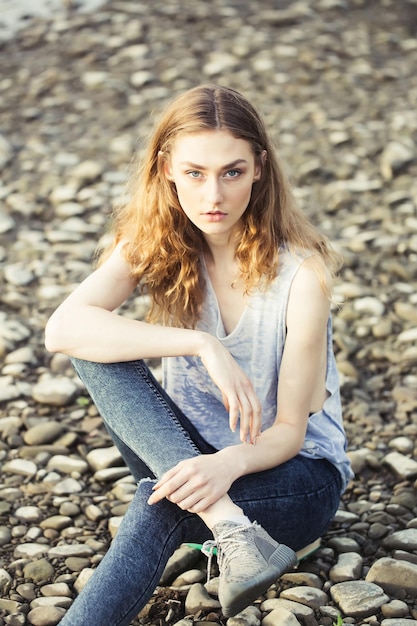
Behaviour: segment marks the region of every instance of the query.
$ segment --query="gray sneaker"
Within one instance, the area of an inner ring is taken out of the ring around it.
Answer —
[[[273,540],[265,530],[255,522],[250,525],[246,525],[225,521],[215,525],[213,529],[214,541],[207,541],[203,546],[203,553],[210,558],[216,545],[218,564],[220,573],[219,582],[219,599],[224,617],[232,617],[254,602],[261,595],[285,572],[297,563],[296,553],[290,548]]]

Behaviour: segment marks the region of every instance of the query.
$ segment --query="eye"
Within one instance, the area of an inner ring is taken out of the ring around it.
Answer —
[[[192,171],[187,172],[187,175],[191,178],[196,179],[200,177],[201,175],[200,171],[194,170]]]
[[[231,178],[237,178],[242,173],[241,170],[235,169],[233,169],[226,172],[226,177]]]

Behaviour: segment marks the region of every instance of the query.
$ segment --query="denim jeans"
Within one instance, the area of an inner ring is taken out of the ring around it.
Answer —
[[[143,361],[103,364],[73,359],[73,363],[100,413],[109,432],[138,484],[136,493],[106,555],[61,622],[59,626],[128,626],[150,598],[159,581],[168,559],[180,544],[186,542],[202,543],[213,536],[197,515],[185,512],[167,499],[151,506],[146,504],[156,479],[181,460],[201,454],[216,452],[199,434],[188,419],[170,399],[155,379]],[[228,494],[252,521],[256,520],[278,541],[298,550],[316,539],[324,533],[339,505],[341,482],[338,470],[326,460],[308,458],[298,455],[280,466],[239,478],[233,484]]]

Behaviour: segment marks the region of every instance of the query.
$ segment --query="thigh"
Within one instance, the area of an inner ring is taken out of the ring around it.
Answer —
[[[323,459],[311,459],[298,455],[285,463],[275,468],[240,478],[232,485],[230,496],[245,512],[250,519],[259,523],[278,541],[287,545],[295,550],[299,550],[319,537],[325,532],[339,506],[341,491],[341,481],[339,472],[333,464]]]
[[[136,479],[146,476],[160,477],[163,473],[184,459],[215,451],[199,434],[193,425],[174,403],[154,377],[145,363],[142,360],[116,363],[97,363],[72,358],[73,365],[86,387],[98,409],[108,430]],[[140,463],[135,461],[140,458]]]

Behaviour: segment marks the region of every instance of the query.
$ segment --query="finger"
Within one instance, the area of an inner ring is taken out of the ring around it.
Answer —
[[[257,401],[253,409],[252,420],[250,430],[250,442],[255,446],[257,439],[261,436],[262,414],[262,409],[261,405],[259,401]]]
[[[182,485],[182,481],[175,474],[171,477],[170,475],[172,470],[164,475],[153,488],[153,492],[148,500],[148,504],[154,504],[160,501],[164,498],[167,498],[174,492]]]
[[[183,498],[179,501],[175,502],[182,510],[186,510],[192,513],[196,513],[197,514],[203,511],[208,507],[216,502],[218,498],[214,493],[201,490],[188,495],[187,497]]]
[[[158,491],[154,491],[148,499],[147,503],[150,505],[151,505],[155,504],[159,502],[165,497],[162,493]]]
[[[157,483],[153,488],[153,492],[147,502],[151,505],[161,501],[163,499],[169,497],[173,489],[170,483],[163,484]]]
[[[194,512],[194,509],[197,505],[202,498],[197,494],[189,494],[185,497],[181,497],[176,494],[172,494],[168,499],[173,503],[183,510]]]
[[[253,413],[252,406],[247,397],[246,396],[241,399],[240,408],[240,439],[243,443],[247,442],[250,434],[250,430],[252,422]]]
[[[236,430],[239,419],[239,406],[237,402],[231,403],[230,401],[229,406],[229,425],[232,432],[235,432]]]
[[[198,500],[195,504],[188,508],[186,510],[190,512],[191,513],[198,514],[202,512],[206,509],[212,504],[214,503],[214,499],[201,498],[203,499]]]

